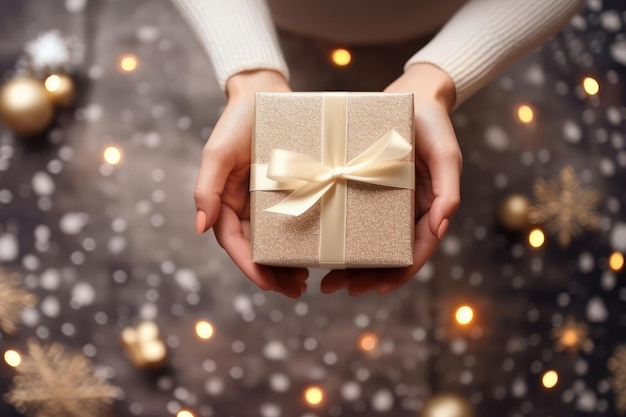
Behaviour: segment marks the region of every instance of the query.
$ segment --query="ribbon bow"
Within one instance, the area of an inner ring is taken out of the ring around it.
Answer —
[[[257,164],[251,178],[253,189],[296,190],[275,205],[266,209],[267,211],[295,216],[301,215],[311,207],[339,181],[348,180],[396,188],[414,188],[415,178],[414,163],[399,161],[412,151],[412,147],[396,130],[391,130],[362,153],[343,166],[327,166],[301,154],[283,149],[272,149],[268,165]],[[271,186],[262,186],[265,178],[276,182]]]

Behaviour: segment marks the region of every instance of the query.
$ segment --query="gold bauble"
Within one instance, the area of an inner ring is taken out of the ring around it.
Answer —
[[[525,195],[515,193],[509,195],[502,200],[499,206],[497,215],[500,224],[507,230],[517,232],[525,230],[530,226],[529,213],[531,206],[530,200]]]
[[[165,343],[160,334],[159,326],[155,323],[150,321],[141,322],[137,327],[128,327],[123,330],[121,334],[121,341],[124,349],[129,359],[134,366],[139,369],[157,369],[164,366],[167,358],[167,348]]]
[[[69,107],[73,102],[75,94],[75,89],[74,84],[71,78],[64,74],[53,74],[46,78],[44,85],[50,100],[56,105],[60,107]]]
[[[8,81],[0,90],[0,119],[13,131],[19,135],[34,135],[42,132],[48,127],[52,120],[54,112],[53,105],[47,94],[46,90],[40,81],[36,79],[28,77],[17,77]]]
[[[455,394],[439,394],[429,399],[425,404],[419,417],[474,417],[475,415],[474,410],[470,403],[464,398]]]

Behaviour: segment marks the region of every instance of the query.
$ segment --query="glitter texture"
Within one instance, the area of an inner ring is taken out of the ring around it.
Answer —
[[[411,265],[413,257],[414,219],[414,191],[377,186],[349,181],[347,209],[346,267],[401,267]],[[254,141],[252,152],[252,163],[267,163],[271,150],[277,148],[286,149],[303,154],[315,160],[321,159],[322,103],[323,93],[263,93],[257,95]],[[263,211],[288,195],[290,191],[253,191],[251,195],[251,216],[253,261],[268,265],[313,267],[319,265],[319,203],[298,218]],[[348,147],[347,160],[353,159],[393,128],[409,141],[414,139],[412,94],[360,93],[346,93],[348,97],[348,128],[347,139]],[[413,161],[413,153],[404,160]]]

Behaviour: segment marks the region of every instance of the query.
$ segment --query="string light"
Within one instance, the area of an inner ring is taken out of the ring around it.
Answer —
[[[334,64],[338,66],[345,66],[349,65],[352,60],[351,53],[346,49],[342,48],[338,48],[334,50],[331,55],[331,58]]]
[[[576,331],[572,329],[568,329],[563,332],[563,334],[561,338],[561,342],[563,346],[569,348],[573,347],[577,345],[579,340],[578,335]]]
[[[542,230],[538,229],[533,229],[529,234],[528,241],[529,239],[529,244],[534,248],[538,248],[542,246],[545,242],[545,235]]]
[[[474,314],[473,309],[470,307],[465,305],[458,308],[456,311],[455,317],[457,322],[462,325],[466,325],[472,322]]]
[[[110,164],[111,165],[116,165],[120,163],[122,155],[120,149],[114,146],[110,146],[105,149],[103,153],[103,157],[106,163]]]
[[[21,363],[21,356],[17,351],[13,350],[6,350],[4,354],[4,359],[7,364],[11,367],[18,367]]]
[[[206,321],[200,321],[198,322],[197,322],[195,327],[197,335],[202,339],[209,339],[213,336],[214,330],[213,326],[208,322]]]
[[[557,372],[553,370],[548,370],[550,371],[545,372],[542,377],[542,383],[544,387],[550,389],[556,386],[558,382],[559,377]]]
[[[528,105],[525,104],[521,105],[517,108],[517,114],[518,118],[522,123],[527,124],[531,123],[534,119],[534,113],[533,109]]]
[[[181,410],[177,413],[176,417],[195,417],[193,413],[187,410]]]
[[[359,340],[359,347],[364,351],[371,351],[375,349],[377,345],[378,341],[378,339],[376,335],[369,333],[365,333],[367,334],[362,335]]]
[[[122,71],[127,72],[131,72],[135,71],[138,65],[138,60],[136,56],[131,54],[121,55],[119,62],[119,66]]]
[[[587,94],[592,96],[598,94],[600,88],[599,83],[595,79],[590,77],[586,77],[583,81],[583,88],[584,90]]]
[[[52,92],[52,93],[58,91],[61,86],[61,78],[57,75],[51,75],[45,79],[44,85],[47,91]]]
[[[623,254],[619,252],[614,252],[610,255],[609,260],[609,267],[614,271],[618,271],[622,269],[624,265],[625,262]]]
[[[305,401],[310,405],[315,406],[320,404],[323,400],[324,394],[321,388],[315,386],[311,386],[313,387],[309,387],[305,390],[304,397]]]

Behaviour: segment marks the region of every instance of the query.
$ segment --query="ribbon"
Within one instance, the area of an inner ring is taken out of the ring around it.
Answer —
[[[321,144],[322,155],[320,163],[299,153],[282,149],[271,150],[269,164],[251,164],[250,190],[266,191],[295,190],[284,199],[265,211],[294,216],[300,216],[320,200],[320,248],[319,252],[320,266],[336,269],[345,267],[345,246],[347,207],[347,180],[389,187],[414,189],[415,185],[414,163],[400,161],[412,152],[412,145],[397,132],[392,129],[358,156],[346,163],[347,143],[347,95],[326,94],[323,98],[322,137]]]

